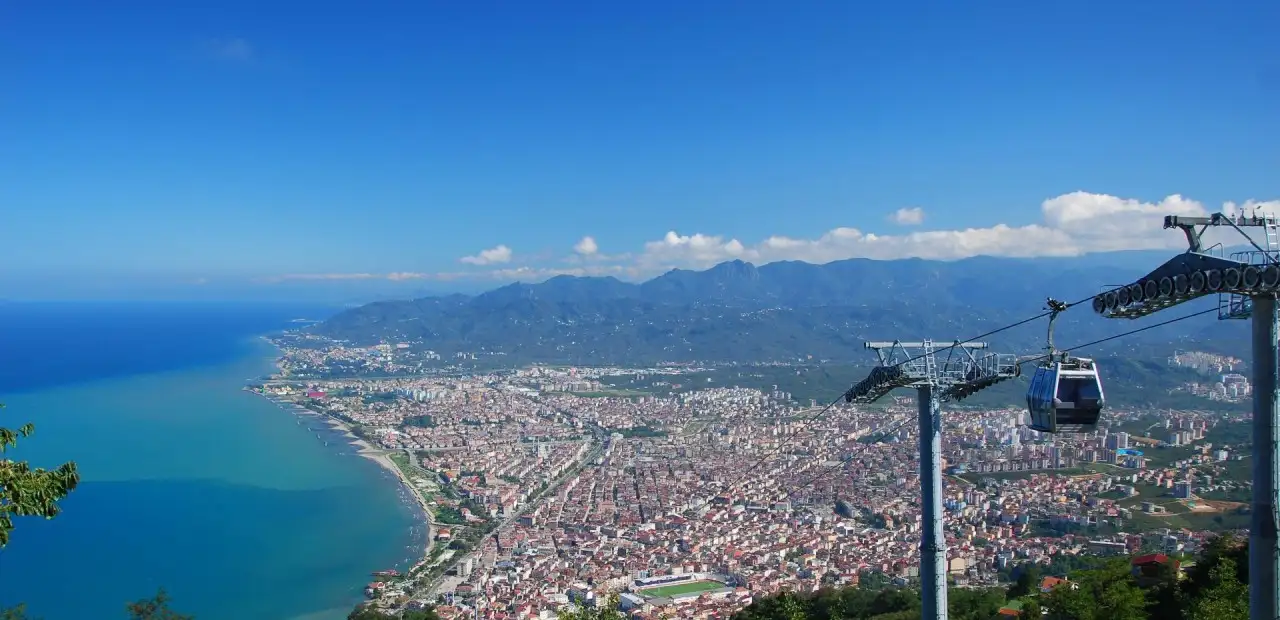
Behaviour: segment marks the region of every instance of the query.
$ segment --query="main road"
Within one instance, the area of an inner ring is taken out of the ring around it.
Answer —
[[[593,436],[589,441],[590,448],[585,456],[574,466],[547,485],[546,489],[530,498],[525,504],[525,508],[499,521],[496,527],[481,538],[470,552],[465,555],[452,559],[445,572],[469,556],[479,556],[488,541],[499,532],[533,509],[543,498],[555,492],[568,480],[579,473],[587,465],[601,456],[607,437],[605,430],[596,425],[592,425]],[[434,600],[439,596],[453,590],[466,579],[455,576],[442,575],[437,580],[414,592],[412,598],[417,598],[424,593],[429,600]]]

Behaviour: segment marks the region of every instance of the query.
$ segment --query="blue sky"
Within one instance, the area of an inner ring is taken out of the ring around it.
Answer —
[[[461,287],[568,272],[643,277],[674,266],[701,267],[726,258],[828,260],[850,256],[955,258],[972,254],[1075,253],[1178,243],[1158,230],[1158,213],[1217,211],[1224,202],[1278,199],[1280,60],[1268,45],[1280,8],[1275,2],[970,2],[369,2],[156,2],[34,2],[8,6],[0,17],[0,211],[0,297],[90,296],[128,290],[264,291],[372,283],[409,290]],[[1136,236],[1115,222],[1157,222]]]

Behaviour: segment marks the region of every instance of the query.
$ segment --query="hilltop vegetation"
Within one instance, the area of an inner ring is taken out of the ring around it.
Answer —
[[[1014,584],[1007,589],[951,589],[948,596],[950,617],[956,620],[990,620],[1004,608],[1021,613],[1018,617],[1052,620],[1248,620],[1248,546],[1232,537],[1219,537],[1210,544],[1180,580],[1171,562],[1135,570],[1129,558],[1091,559],[1089,568],[1070,570],[1054,575],[1035,566],[1024,566]],[[827,588],[811,594],[784,593],[758,600],[734,616],[733,620],[906,620],[920,617],[920,595],[917,590],[899,589]],[[1045,576],[1065,577],[1070,583],[1050,587],[1048,592],[1041,591]]]
[[[981,258],[950,262],[918,260],[879,261],[854,259],[819,265],[797,262],[776,262],[759,267],[736,260],[702,271],[674,270],[639,285],[608,278],[560,276],[538,284],[511,284],[477,296],[455,295],[370,304],[343,312],[306,330],[312,333],[361,345],[398,341],[449,356],[455,352],[501,352],[506,363],[645,364],[668,361],[750,362],[819,360],[866,364],[870,355],[861,345],[867,339],[968,338],[1039,313],[1047,296],[1075,302],[1097,292],[1102,284],[1126,281],[1143,274],[1150,265],[1112,268],[1090,261]],[[1203,342],[1202,348],[1236,353],[1247,344],[1241,322],[1213,326],[1210,318],[1152,330],[1101,346],[1098,351],[1142,357],[1167,355],[1172,348]],[[1183,309],[1139,321],[1109,321],[1094,316],[1086,305],[1063,315],[1059,328],[1060,345],[1078,344],[1180,315]],[[1039,352],[1044,346],[1046,321],[1038,321],[991,337],[992,346],[1019,353]],[[1211,299],[1188,305],[1187,311],[1207,307]]]

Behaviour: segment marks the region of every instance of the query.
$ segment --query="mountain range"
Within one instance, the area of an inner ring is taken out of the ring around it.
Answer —
[[[1169,252],[1122,252],[1061,259],[972,258],[958,261],[848,259],[824,264],[784,261],[760,266],[733,260],[702,271],[675,269],[640,284],[609,277],[558,276],[537,284],[515,283],[476,295],[457,294],[400,301],[380,301],[344,311],[307,329],[316,334],[358,345],[400,341],[447,355],[460,351],[504,353],[510,362],[649,363],[665,361],[758,362],[803,360],[870,361],[864,340],[967,339],[1041,313],[1047,297],[1086,302],[1062,315],[1055,330],[1059,346],[1083,343],[1213,306],[1217,299],[1199,300],[1138,321],[1106,320],[1092,313],[1087,300],[1104,286],[1130,282],[1168,259]],[[1212,314],[1112,341],[1096,349],[1114,355],[1164,356],[1177,347],[1247,354],[1246,322],[1218,323]],[[1046,318],[987,337],[993,347],[1016,353],[1040,353],[1045,346]]]

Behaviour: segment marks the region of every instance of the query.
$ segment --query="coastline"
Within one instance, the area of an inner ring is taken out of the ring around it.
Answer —
[[[99,318],[86,312],[83,325],[128,337],[68,342],[88,333],[49,334],[53,346],[15,349],[15,365],[49,347],[70,362],[54,381],[5,392],[3,399],[19,422],[34,421],[38,430],[18,456],[44,468],[75,459],[83,478],[56,519],[19,519],[17,535],[0,555],[0,609],[25,601],[31,614],[51,620],[117,617],[125,602],[154,594],[157,583],[164,586],[176,610],[209,620],[256,618],[292,619],[314,613],[313,620],[343,618],[365,598],[362,591],[374,570],[410,567],[421,558],[427,519],[391,476],[350,456],[357,452],[321,419],[288,413],[241,393],[247,379],[273,372],[273,349],[264,346],[240,323],[273,321],[269,311],[234,311],[225,323],[163,309],[154,311],[176,322],[137,322],[133,312]],[[106,372],[88,362],[113,357],[121,360]],[[191,558],[199,558],[202,570],[191,571]],[[80,357],[77,347],[101,349]],[[20,334],[28,325],[19,322],[9,328]],[[63,578],[67,565],[83,568]]]
[[[356,449],[356,454],[373,462],[395,475],[401,486],[407,490],[416,502],[426,534],[421,556],[409,569],[415,568],[428,561],[435,545],[433,530],[435,515],[426,498],[409,477],[389,456],[390,452],[376,447],[354,434],[349,424],[334,416],[309,409],[287,400],[279,399],[267,394],[246,390],[276,405],[278,409],[284,410],[296,416],[307,415],[323,418],[333,430],[339,432],[348,444]],[[273,348],[277,354],[273,356],[272,364],[275,371],[272,376],[280,374],[283,370],[282,359],[279,354],[280,350],[266,335],[258,337]]]
[[[326,415],[327,422],[335,429],[343,432],[350,444],[359,448],[357,455],[372,460],[395,475],[414,497],[428,520],[428,545],[424,557],[429,555],[432,544],[430,540],[430,526],[434,519],[434,514],[430,507],[428,502],[419,489],[408,479],[408,475],[390,459],[388,451],[374,447],[365,440],[358,437],[353,433],[349,425],[335,417]]]
[[[355,435],[349,425],[336,417],[301,407],[293,403],[283,402],[262,395],[282,409],[285,404],[291,405],[293,415],[309,415],[323,418],[333,430],[340,432],[349,445],[357,448],[356,455],[368,459],[395,475],[401,486],[407,490],[414,499],[424,519],[422,524],[426,529],[426,542],[423,548],[421,558],[410,568],[415,568],[428,560],[434,548],[435,542],[432,531],[435,516],[428,502],[419,489],[409,480],[408,476],[389,456],[389,451],[377,448]]]

